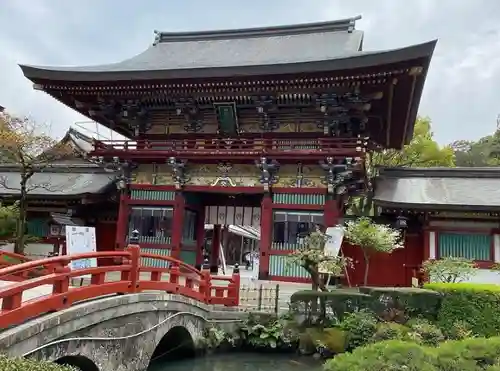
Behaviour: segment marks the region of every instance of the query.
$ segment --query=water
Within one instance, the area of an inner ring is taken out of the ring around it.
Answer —
[[[179,361],[167,361],[150,366],[149,371],[248,371],[322,371],[322,362],[315,361],[308,357],[298,357],[288,354],[283,355],[250,353],[230,353],[228,354],[216,355],[204,357],[186,359]]]

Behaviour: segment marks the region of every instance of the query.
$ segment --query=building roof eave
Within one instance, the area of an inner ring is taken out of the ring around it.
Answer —
[[[92,67],[59,68],[55,67],[44,67],[25,65],[20,65],[25,77],[36,83],[42,81],[75,82],[130,82],[130,80],[144,81],[149,80],[160,80],[194,78],[224,78],[232,76],[255,76],[266,75],[345,71],[377,67],[420,59],[426,59],[428,64],[438,40],[434,40],[429,42],[399,49],[371,52],[357,52],[326,60],[308,61],[304,62],[233,66],[211,66],[196,68],[162,69],[150,69],[140,68],[125,70],[121,68],[121,63]]]

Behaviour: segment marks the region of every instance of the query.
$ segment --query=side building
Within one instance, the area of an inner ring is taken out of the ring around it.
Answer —
[[[28,200],[27,233],[39,240],[35,243],[29,243],[25,251],[27,256],[36,259],[46,257],[50,254],[61,254],[65,252],[65,226],[77,225],[94,226],[96,230],[97,247],[102,250],[113,250],[116,236],[116,220],[118,212],[118,195],[115,178],[115,170],[89,160],[87,154],[92,148],[92,139],[74,129],[70,129],[57,146],[70,146],[73,151],[68,151],[68,155],[52,163],[41,172],[35,173],[28,182]],[[19,169],[11,165],[0,165],[0,197],[3,203],[8,205],[17,200],[20,194],[19,184],[21,179]],[[10,249],[7,244],[3,249]]]
[[[213,269],[217,269],[222,225],[245,226],[259,233],[259,276],[263,279],[305,281],[309,275],[299,267],[287,269],[286,256],[301,244],[304,236],[317,225],[334,227],[342,216],[347,198],[371,187],[365,176],[364,159],[367,152],[384,148],[400,148],[412,139],[413,127],[435,41],[394,50],[363,52],[363,32],[355,29],[355,18],[329,22],[262,28],[179,33],[157,32],[153,45],[140,54],[119,63],[88,67],[60,68],[21,66],[25,76],[34,83],[34,88],[45,92],[69,107],[129,138],[124,141],[97,141],[91,154],[101,162],[120,162],[122,182],[126,184],[121,193],[115,248],[123,248],[131,231],[138,228],[142,248],[152,253],[174,256],[199,267],[206,251]],[[205,246],[205,224],[213,225],[209,246]]]
[[[482,270],[471,281],[500,283],[500,273],[488,269],[500,261],[500,169],[496,168],[383,168],[375,183],[375,195],[374,200],[378,213],[384,220],[393,221],[399,216],[407,217],[406,248],[387,256],[381,256],[375,259],[369,282],[374,285],[410,285],[412,276],[416,276],[422,262],[426,260],[452,256],[474,260]]]

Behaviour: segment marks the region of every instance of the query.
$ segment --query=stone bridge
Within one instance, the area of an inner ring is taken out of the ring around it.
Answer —
[[[79,304],[64,310],[37,318],[13,328],[0,332],[0,352],[13,357],[28,357],[39,360],[47,360],[74,366],[82,371],[145,371],[152,359],[183,355],[195,355],[206,328],[214,323],[230,331],[234,330],[245,314],[234,309],[211,306],[179,295],[156,293],[140,293],[117,296],[112,296]]]

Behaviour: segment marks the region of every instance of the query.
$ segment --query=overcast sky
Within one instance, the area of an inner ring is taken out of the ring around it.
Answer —
[[[419,114],[431,116],[437,141],[445,143],[458,139],[476,139],[495,131],[497,115],[500,111],[500,48],[500,1],[496,0],[234,0],[129,0],[91,0],[79,1],[57,0],[2,0],[0,7],[0,104],[16,114],[30,115],[38,122],[49,122],[55,134],[62,136],[71,124],[87,119],[42,93],[33,90],[30,82],[24,78],[17,64],[68,66],[117,62],[137,54],[147,48],[154,39],[153,30],[180,31],[251,27],[331,20],[359,15],[363,17],[355,27],[365,31],[364,50],[402,47],[439,38],[424,92]]]

